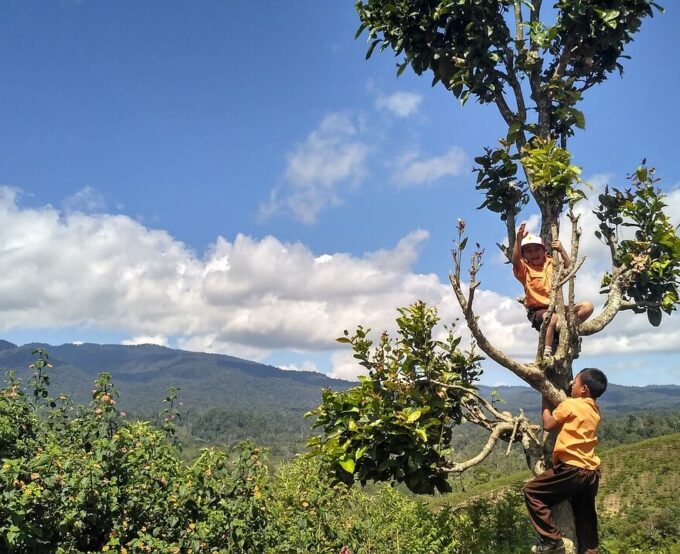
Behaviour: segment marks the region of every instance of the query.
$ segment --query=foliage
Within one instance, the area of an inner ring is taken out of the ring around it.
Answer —
[[[474,170],[477,174],[477,190],[484,190],[485,199],[478,209],[485,208],[493,212],[500,214],[501,220],[505,221],[509,220],[513,221],[522,208],[529,200],[524,183],[517,179],[517,155],[513,156],[505,149],[493,149],[486,148],[483,156],[476,157],[475,162],[479,165]]]
[[[602,546],[605,553],[671,554],[680,552],[680,505],[676,502],[680,491],[680,463],[677,454],[680,443],[680,434],[676,433],[608,450],[603,455],[603,468],[598,507],[602,522]]]
[[[572,205],[584,197],[583,192],[575,188],[576,184],[580,182],[581,168],[571,164],[571,154],[566,150],[559,147],[554,139],[545,140],[537,137],[523,148],[522,164],[529,178],[530,186],[534,194],[559,199]]]
[[[538,19],[538,3],[503,0],[359,0],[357,9],[361,22],[357,37],[367,28],[370,42],[366,57],[370,57],[377,46],[382,50],[390,48],[402,59],[398,65],[398,75],[409,65],[418,76],[431,71],[434,84],[441,83],[464,104],[471,95],[481,103],[506,102],[500,97],[506,88],[517,89],[522,78],[541,82],[541,87],[534,87],[534,94],[542,93],[546,101],[540,109],[548,109],[552,136],[570,136],[574,126],[584,128],[584,115],[574,107],[581,99],[581,92],[604,81],[612,71],[623,71],[620,63],[625,45],[629,43],[645,17],[652,16],[653,0],[620,0],[613,6],[609,0],[560,1],[555,4],[556,12],[553,22],[545,23]],[[547,134],[526,123],[519,112],[514,123],[546,138]],[[509,12],[520,15],[523,8],[529,13],[520,17],[515,30],[508,27]],[[509,126],[512,118],[505,117]]]
[[[263,550],[266,519],[265,493],[268,472],[260,457],[260,450],[243,444],[234,460],[221,451],[206,450],[188,467],[179,461],[177,449],[167,440],[164,432],[147,423],[126,421],[116,409],[115,391],[107,374],[102,374],[97,380],[90,406],[74,408],[66,396],[54,400],[45,395],[45,366],[39,363],[47,357],[40,352],[33,383],[39,394],[28,395],[12,377],[0,394],[0,551],[12,553],[47,552],[103,552],[108,550],[122,552],[250,552]]]
[[[659,326],[663,312],[670,314],[680,302],[680,237],[663,210],[666,206],[664,201],[665,195],[655,186],[658,182],[654,168],[649,168],[643,164],[629,177],[633,187],[623,190],[607,188],[600,198],[600,205],[595,213],[600,222],[596,235],[607,244],[616,247],[615,267],[628,269],[622,293],[625,300],[635,302],[633,310],[639,313],[646,312],[650,323]],[[608,272],[602,280],[602,292],[609,292],[612,276]],[[621,235],[619,227],[627,227],[633,231],[631,239]]]
[[[464,393],[474,389],[474,382],[480,373],[479,362],[481,358],[474,351],[463,352],[458,349],[460,341],[449,328],[445,340],[434,340],[432,331],[438,320],[437,311],[420,301],[409,307],[399,309],[398,338],[392,342],[387,333],[383,333],[378,344],[371,353],[372,341],[367,338],[369,330],[359,327],[352,337],[347,333],[337,341],[350,344],[360,365],[368,369],[368,375],[359,377],[360,384],[347,391],[323,390],[321,406],[309,414],[316,417],[315,427],[322,427],[324,435],[312,438],[308,443],[313,453],[322,457],[340,481],[350,484],[357,480],[364,484],[369,480],[402,483],[418,494],[449,490],[446,474],[441,472],[440,466],[449,450],[454,425],[460,424],[463,416],[461,402]]]
[[[175,553],[338,553],[344,544],[355,554],[416,554],[525,553],[533,537],[517,486],[505,484],[503,494],[476,496],[481,486],[494,490],[494,482],[471,486],[462,505],[435,505],[383,484],[363,489],[329,482],[318,458],[300,457],[271,476],[263,463],[261,450],[244,443],[233,456],[208,448],[189,464],[181,462],[172,434],[145,422],[131,422],[117,410],[117,395],[108,375],[98,378],[89,407],[74,407],[66,396],[53,399],[25,388],[10,374],[0,393],[0,551],[15,554],[52,552],[64,554],[116,552],[123,554],[152,552]],[[620,496],[622,511],[615,514],[603,508],[603,552],[672,553],[678,537],[678,515],[672,500],[677,497],[677,450],[678,434],[605,452],[601,499]],[[643,429],[653,420],[632,418],[629,425]],[[34,367],[38,384],[47,368]]]
[[[278,538],[277,552],[302,553],[312,552],[337,554],[341,545],[347,545],[354,554],[427,554],[510,553],[527,551],[531,540],[530,526],[520,494],[511,491],[496,498],[478,498],[465,507],[432,509],[422,501],[398,489],[381,484],[369,490],[346,487],[342,482],[329,487],[323,469],[316,458],[300,457],[277,472],[272,484],[271,514],[274,527],[271,532]]]

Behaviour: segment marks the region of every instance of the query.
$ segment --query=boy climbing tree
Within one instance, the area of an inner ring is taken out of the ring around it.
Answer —
[[[523,490],[528,510],[533,524],[539,536],[539,542],[532,549],[532,553],[561,554],[566,552],[560,529],[552,517],[551,507],[561,501],[570,500],[574,511],[576,533],[581,554],[598,554],[598,529],[595,502],[600,476],[600,458],[594,453],[597,442],[596,431],[600,421],[600,413],[596,400],[606,391],[607,379],[603,372],[594,368],[588,368],[581,371],[570,385],[571,398],[564,400],[552,412],[544,398],[542,412],[542,423],[546,431],[559,430],[553,453],[553,467],[525,484]]]
[[[512,253],[513,274],[523,285],[525,294],[524,303],[529,321],[536,330],[540,330],[549,310],[554,264],[553,257],[548,255],[541,237],[530,234],[525,229],[527,223],[522,223],[518,230]],[[545,343],[544,356],[552,356],[554,347],[555,331],[558,321],[557,315],[553,312],[548,322],[545,337]],[[591,302],[585,301],[574,305],[574,312],[579,323],[585,321],[593,312],[594,307]],[[554,240],[552,244],[553,252],[559,252],[564,270],[569,270],[571,263],[570,258],[559,240]]]

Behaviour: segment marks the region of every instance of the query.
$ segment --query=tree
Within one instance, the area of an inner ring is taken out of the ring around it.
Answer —
[[[623,72],[624,49],[645,19],[661,8],[651,0],[558,0],[546,14],[541,0],[359,0],[356,6],[361,22],[357,35],[369,32],[368,60],[376,49],[391,49],[398,58],[398,76],[409,66],[417,75],[431,74],[433,86],[440,84],[464,104],[471,97],[483,104],[495,105],[508,129],[497,148],[488,148],[476,159],[477,187],[485,197],[482,206],[498,214],[507,231],[508,245],[501,248],[509,260],[516,238],[516,216],[532,201],[541,213],[541,235],[547,245],[559,237],[560,217],[565,214],[571,227],[571,268],[554,270],[549,315],[557,314],[559,342],[554,356],[544,357],[545,323],[540,330],[536,358],[530,363],[519,363],[493,345],[479,326],[474,309],[474,290],[478,287],[483,251],[479,244],[471,255],[466,283],[461,275],[467,240],[464,221],[459,221],[453,253],[454,270],[449,279],[477,348],[539,391],[554,406],[565,398],[564,390],[572,377],[572,363],[581,351],[580,337],[602,331],[623,309],[646,314],[651,325],[660,325],[663,313],[671,314],[677,308],[680,279],[680,238],[664,212],[663,196],[653,170],[644,162],[629,176],[630,186],[622,190],[607,188],[599,198],[597,236],[609,251],[612,269],[603,276],[601,292],[607,296],[604,309],[582,325],[574,317],[574,278],[584,260],[578,256],[581,231],[573,206],[586,195],[580,188],[580,168],[573,164],[566,145],[577,129],[585,129],[585,116],[577,107],[587,90],[605,81],[612,72]],[[415,492],[446,490],[446,477],[483,460],[497,440],[521,441],[534,472],[541,471],[552,448],[522,414],[514,416],[478,396],[474,384],[481,359],[473,350],[463,353],[453,335],[443,342],[431,338],[437,312],[419,303],[400,311],[399,335],[394,342],[384,334],[374,350],[364,328],[338,340],[350,343],[360,364],[369,371],[356,388],[344,393],[324,392],[323,403],[314,413],[326,434],[311,441],[315,452],[325,456],[341,479],[404,481]],[[454,463],[447,449],[454,426],[466,419],[489,429],[489,440],[476,459]],[[569,535],[569,524],[561,522]]]

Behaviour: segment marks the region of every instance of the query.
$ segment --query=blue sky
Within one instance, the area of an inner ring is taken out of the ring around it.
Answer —
[[[1,337],[14,342],[156,342],[174,347],[228,353],[293,369],[314,369],[346,378],[357,374],[348,352],[332,342],[343,330],[363,323],[377,330],[391,327],[396,307],[421,298],[438,305],[445,320],[458,314],[447,280],[456,217],[466,219],[470,237],[487,247],[479,307],[486,333],[505,350],[521,359],[530,357],[535,338],[514,298],[521,291],[494,249],[505,231],[494,215],[475,210],[482,200],[474,189],[471,159],[505,133],[494,107],[469,103],[462,109],[452,95],[407,71],[397,80],[393,55],[386,51],[365,62],[366,38],[352,39],[359,22],[351,1],[85,1],[0,1],[0,212],[2,216],[0,297]],[[594,193],[606,183],[623,187],[625,175],[645,156],[658,169],[675,224],[680,223],[680,161],[677,144],[680,116],[674,102],[680,84],[678,59],[680,10],[668,1],[667,13],[648,20],[630,48],[623,79],[617,76],[589,93],[583,105],[588,125],[569,145]],[[623,316],[597,337],[587,337],[579,364],[610,369],[612,381],[625,384],[680,383],[680,321],[676,314],[654,330],[641,320]],[[597,284],[606,253],[595,239],[584,239],[583,251],[589,258],[579,277],[579,294],[598,303]],[[489,384],[519,382],[507,372],[489,365],[483,381]],[[529,207],[523,217],[536,227],[535,208]]]

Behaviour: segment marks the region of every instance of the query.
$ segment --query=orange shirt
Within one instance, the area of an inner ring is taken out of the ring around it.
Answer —
[[[523,284],[525,292],[525,299],[524,304],[526,308],[547,308],[550,300],[551,282],[554,264],[552,256],[546,256],[545,263],[541,266],[535,266],[528,263],[524,259],[520,259],[520,265],[518,269],[513,266],[513,275]]]
[[[595,400],[589,397],[581,398],[570,398],[560,403],[553,412],[553,416],[562,426],[557,438],[553,453],[553,463],[561,462],[569,465],[593,470],[599,468],[601,460],[595,453],[595,447],[598,441],[595,433],[600,420],[599,409]]]

